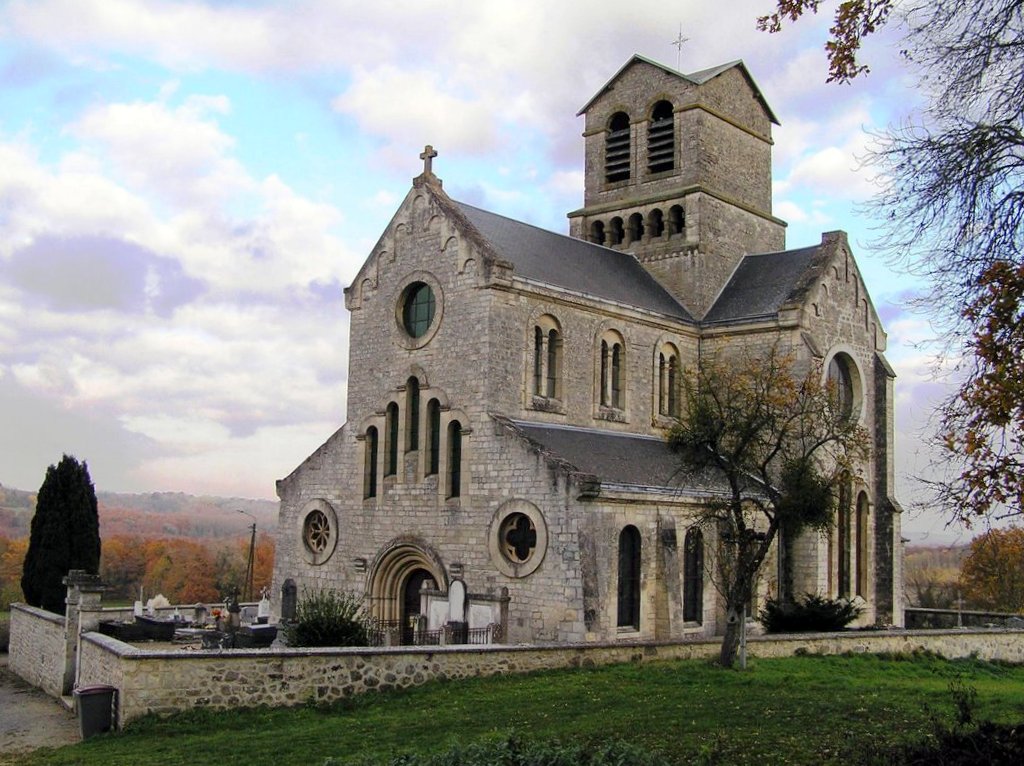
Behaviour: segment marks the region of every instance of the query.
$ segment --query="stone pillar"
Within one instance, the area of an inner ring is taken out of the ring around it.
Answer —
[[[67,586],[65,625],[66,652],[62,694],[66,695],[70,694],[77,679],[77,659],[79,651],[81,633],[95,630],[98,626],[102,613],[102,594],[106,588],[101,582],[99,575],[88,574],[83,570],[70,570],[68,574],[62,581]]]

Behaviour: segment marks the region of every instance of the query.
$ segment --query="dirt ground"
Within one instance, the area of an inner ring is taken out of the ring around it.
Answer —
[[[27,684],[8,670],[8,656],[0,653],[0,764],[11,764],[17,762],[17,756],[40,747],[57,747],[80,741],[77,718],[58,701]]]

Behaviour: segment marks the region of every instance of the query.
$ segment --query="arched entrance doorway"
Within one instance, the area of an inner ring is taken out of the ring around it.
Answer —
[[[430,587],[436,587],[436,583],[431,572],[421,568],[414,570],[406,576],[402,591],[402,607],[401,614],[402,644],[414,644],[414,635],[417,622],[422,612],[421,605],[421,591],[425,583]]]
[[[384,629],[397,632],[402,643],[412,643],[414,626],[421,613],[421,591],[424,584],[447,593],[448,581],[438,556],[420,541],[396,540],[386,546],[377,557],[370,574],[368,590],[371,616]]]

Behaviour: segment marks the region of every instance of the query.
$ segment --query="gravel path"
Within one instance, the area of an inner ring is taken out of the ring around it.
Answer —
[[[58,701],[29,685],[8,670],[8,659],[6,654],[0,654],[0,764],[15,763],[17,755],[45,746],[57,747],[80,741],[77,718]]]

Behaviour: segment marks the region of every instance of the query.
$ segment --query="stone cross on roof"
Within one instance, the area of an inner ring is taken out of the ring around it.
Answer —
[[[432,174],[432,159],[438,156],[438,152],[429,144],[425,146],[425,147],[423,152],[418,156],[424,161],[424,174]]]

